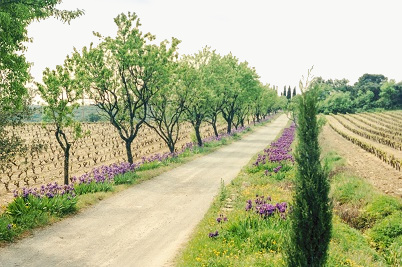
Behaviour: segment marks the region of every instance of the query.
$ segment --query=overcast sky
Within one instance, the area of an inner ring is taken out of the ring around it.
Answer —
[[[117,28],[113,20],[119,13],[131,11],[138,15],[142,23],[142,31],[154,33],[159,41],[175,37],[182,41],[179,47],[179,54],[192,54],[206,46],[210,46],[222,55],[231,52],[242,61],[246,61],[257,70],[262,82],[277,86],[281,89],[285,85],[296,86],[302,75],[306,75],[309,68],[314,65],[313,75],[336,79],[346,78],[353,84],[363,73],[382,74],[391,79],[402,81],[402,17],[399,13],[402,9],[402,1],[398,0],[335,0],[337,1],[314,0],[251,0],[247,1],[227,0],[112,0],[64,0],[59,8],[70,9],[85,9],[85,15],[73,21],[68,25],[54,19],[49,19],[31,24],[28,29],[28,35],[33,38],[33,43],[28,44],[27,60],[34,63],[30,71],[37,81],[41,81],[42,71],[47,67],[53,68],[58,64],[62,64],[67,54],[71,54],[73,47],[80,48],[98,40],[91,33],[96,30],[105,36],[114,36]]]

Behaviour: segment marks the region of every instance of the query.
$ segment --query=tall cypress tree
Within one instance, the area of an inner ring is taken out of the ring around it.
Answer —
[[[284,86],[283,96],[286,96],[286,86]]]
[[[297,164],[297,169],[293,210],[291,217],[291,227],[289,247],[286,252],[286,258],[288,266],[318,266],[323,266],[327,260],[332,225],[331,221],[332,217],[332,206],[328,195],[330,187],[327,175],[320,162],[320,149],[318,141],[319,130],[318,129],[316,116],[317,112],[317,85],[309,91],[302,93],[298,103],[298,125],[297,132],[299,140],[296,149],[295,157]]]
[[[292,95],[291,94],[291,89],[289,85],[286,96],[288,100],[289,99],[290,100]]]
[[[296,87],[294,87],[293,91],[292,98],[296,96]]]

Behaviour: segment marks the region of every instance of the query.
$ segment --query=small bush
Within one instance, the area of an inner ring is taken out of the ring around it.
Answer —
[[[29,195],[25,198],[20,196],[15,198],[14,201],[9,204],[6,212],[15,219],[19,218],[32,213],[36,213],[35,211],[43,212],[47,212],[58,216],[62,216],[69,213],[75,211],[75,207],[77,199],[69,194],[64,195],[57,195],[53,197],[40,197]]]

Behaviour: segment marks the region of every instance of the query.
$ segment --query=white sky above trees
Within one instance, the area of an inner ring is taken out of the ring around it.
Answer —
[[[302,75],[306,75],[309,68],[314,65],[313,76],[321,76],[325,79],[348,79],[352,85],[363,73],[382,74],[398,82],[402,80],[402,17],[399,13],[402,9],[402,0],[339,0],[335,1],[317,0],[252,0],[248,1],[228,0],[107,0],[64,0],[59,8],[72,10],[77,8],[85,10],[85,15],[72,21],[69,25],[51,18],[44,21],[34,22],[28,27],[28,35],[33,38],[33,43],[29,43],[25,54],[29,62],[34,62],[30,72],[37,81],[41,81],[42,72],[46,67],[53,68],[58,64],[62,64],[67,54],[71,54],[74,46],[79,50],[93,42],[97,42],[98,38],[93,36],[92,31],[100,32],[103,36],[114,36],[117,29],[113,20],[120,13],[135,12],[140,18],[143,33],[150,32],[156,36],[158,41],[175,37],[182,41],[179,47],[179,54],[192,54],[206,46],[210,46],[222,55],[231,52],[242,61],[248,61],[250,66],[255,67],[263,82],[279,86],[280,91],[284,85],[297,86]]]

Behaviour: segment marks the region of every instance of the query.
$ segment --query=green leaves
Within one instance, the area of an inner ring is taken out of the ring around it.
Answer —
[[[28,90],[25,85],[31,80],[29,69],[30,63],[27,62],[23,53],[26,49],[24,42],[32,41],[27,37],[27,26],[35,19],[44,19],[50,16],[54,16],[62,21],[67,22],[83,14],[83,10],[69,11],[56,9],[55,5],[61,3],[61,0],[24,0],[20,1],[14,0],[9,0],[5,1],[0,1],[0,152],[0,167],[14,159],[16,155],[23,153],[26,149],[22,139],[16,137],[14,133],[10,133],[4,128],[8,125],[14,125],[20,123],[23,118],[29,115],[29,105],[31,101]]]
[[[44,108],[45,116],[48,122],[54,123],[57,128],[64,128],[71,127],[74,131],[74,139],[77,139],[81,134],[81,129],[74,120],[73,111],[79,106],[78,102],[82,97],[82,91],[75,80],[73,78],[71,60],[67,58],[63,66],[58,65],[55,70],[46,69],[43,74],[43,84],[37,83],[38,90],[42,98],[47,104]]]
[[[72,57],[75,63],[75,72],[81,87],[85,89],[85,95],[92,99],[99,108],[104,111],[126,145],[127,155],[127,160],[132,163],[131,144],[136,137],[141,126],[148,119],[152,99],[159,103],[155,97],[162,90],[171,85],[172,69],[174,69],[177,56],[177,47],[180,41],[173,37],[171,41],[164,40],[158,45],[154,43],[155,37],[149,33],[143,33],[140,29],[141,24],[137,14],[128,12],[117,16],[114,21],[118,28],[116,37],[103,37],[100,33],[95,33],[102,41],[96,48],[91,44],[88,48],[84,47],[82,52],[75,51]]]

